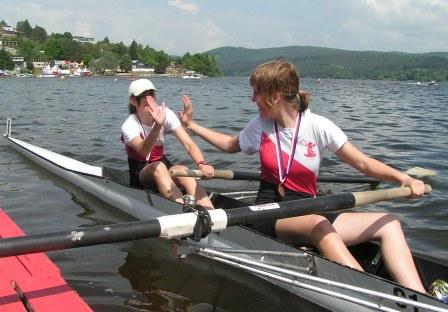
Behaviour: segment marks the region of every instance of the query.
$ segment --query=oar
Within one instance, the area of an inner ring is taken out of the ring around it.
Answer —
[[[260,180],[260,172],[259,172],[224,170],[215,169],[214,178],[218,179],[235,180]],[[346,183],[356,183],[377,184],[381,183],[378,180],[367,177],[331,177],[319,176],[318,179],[319,182]],[[203,178],[203,171],[184,168],[171,168],[170,171],[171,176],[186,177],[192,177]]]
[[[260,180],[260,172],[258,171],[254,172],[246,171],[220,170],[216,169],[215,171],[214,178],[220,179],[233,180]],[[371,184],[376,185],[380,183],[380,181],[369,177],[340,177],[322,176],[318,176],[318,182],[331,183],[352,183]],[[190,177],[203,178],[203,171],[184,168],[171,168],[170,171],[171,176]],[[438,174],[434,171],[418,167],[414,167],[405,172],[408,174],[420,178],[428,176],[434,176]]]
[[[197,212],[163,216],[153,220],[132,222],[52,233],[4,239],[0,240],[0,257],[13,256],[24,254],[73,248],[156,237],[168,239],[189,236],[193,234],[198,216]],[[228,210],[219,209],[209,210],[211,231],[221,231],[230,226],[249,224],[254,222],[272,219],[284,218],[326,211],[341,210],[372,203],[383,200],[388,200],[410,196],[412,191],[407,187],[400,187],[373,191],[357,192],[349,192],[332,195],[306,199],[228,209]],[[431,189],[430,185],[425,185],[425,192],[430,193]],[[199,233],[200,237],[204,233]]]

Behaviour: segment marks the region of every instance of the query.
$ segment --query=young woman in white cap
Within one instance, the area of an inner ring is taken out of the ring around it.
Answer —
[[[214,176],[214,168],[206,162],[201,151],[181,125],[175,113],[164,104],[158,105],[155,94],[156,89],[151,81],[147,79],[138,79],[131,83],[128,90],[130,115],[122,125],[122,138],[128,157],[130,184],[136,187],[146,187],[158,191],[165,197],[183,204],[183,195],[179,187],[183,188],[187,194],[195,196],[197,204],[209,208],[213,206],[206,192],[194,178],[184,177],[171,177],[168,170],[171,167],[178,167],[179,165],[173,166],[165,156],[164,149],[164,133],[173,132],[177,138],[206,178]]]

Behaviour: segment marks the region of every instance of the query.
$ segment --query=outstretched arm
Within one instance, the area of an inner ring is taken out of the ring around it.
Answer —
[[[235,153],[240,151],[239,142],[239,136],[230,136],[210,129],[202,126],[197,123],[193,120],[193,109],[192,104],[188,96],[184,95],[183,97],[184,111],[179,113],[179,117],[181,122],[184,127],[192,131],[208,142],[213,145],[217,148],[225,152],[230,153]]]
[[[200,149],[197,144],[193,141],[186,131],[181,126],[173,130],[174,134],[184,147],[187,152],[198,167],[203,173],[205,178],[212,178],[214,175],[214,167],[207,163],[204,163],[205,159]]]
[[[400,183],[401,185],[410,187],[413,197],[424,195],[424,183],[421,181],[413,178],[408,175],[397,170],[379,161],[367,156],[354,146],[354,145],[347,141],[336,153],[339,158],[361,172],[369,176],[383,181]]]

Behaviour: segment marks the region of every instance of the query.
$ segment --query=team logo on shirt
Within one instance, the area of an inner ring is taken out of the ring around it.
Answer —
[[[300,141],[301,144],[306,147],[306,153],[303,155],[308,158],[312,158],[316,157],[316,153],[314,149],[317,144],[312,142],[307,142],[304,139]]]

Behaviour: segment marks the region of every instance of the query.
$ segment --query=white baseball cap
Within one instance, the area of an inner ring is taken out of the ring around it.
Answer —
[[[128,94],[130,96],[138,96],[142,94],[144,92],[148,90],[157,90],[151,81],[147,79],[139,79],[132,82],[129,87]]]

